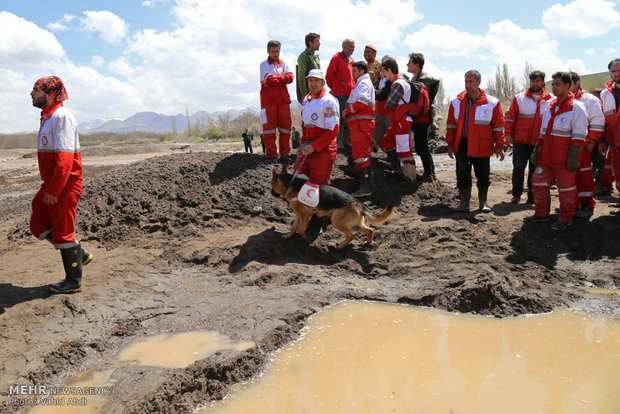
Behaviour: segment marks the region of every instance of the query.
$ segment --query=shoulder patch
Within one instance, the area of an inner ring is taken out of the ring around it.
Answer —
[[[334,112],[333,107],[329,106],[325,108],[325,118],[330,118],[334,116]]]

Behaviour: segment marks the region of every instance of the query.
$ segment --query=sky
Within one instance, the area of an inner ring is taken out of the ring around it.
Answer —
[[[463,74],[471,68],[482,72],[484,85],[504,61],[519,83],[523,84],[525,61],[550,75],[557,70],[574,70],[581,74],[604,72],[610,60],[620,56],[620,0],[526,0],[514,1],[484,0],[318,0],[311,1],[271,0],[256,1],[242,0],[66,0],[55,2],[36,0],[0,0],[0,72],[4,78],[0,88],[0,133],[31,131],[38,129],[39,110],[33,107],[29,94],[37,78],[53,74],[62,77],[70,99],[65,104],[80,122],[104,118],[126,118],[140,111],[152,111],[169,115],[259,107],[259,64],[267,58],[266,44],[271,38],[282,42],[281,57],[294,73],[297,56],[305,48],[304,37],[309,32],[321,33],[321,46],[319,52],[322,69],[326,69],[332,56],[341,50],[342,39],[352,38],[356,45],[353,59],[363,60],[363,47],[370,42],[378,48],[378,57],[389,54],[397,58],[401,71],[405,72],[409,52],[422,52],[426,58],[425,70],[442,80],[447,96],[453,97],[464,89]],[[289,85],[290,98],[295,99],[295,83]]]

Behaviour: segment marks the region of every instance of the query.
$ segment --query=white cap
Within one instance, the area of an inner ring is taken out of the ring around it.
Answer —
[[[320,69],[311,69],[306,77],[307,78],[311,78],[309,77],[318,78],[324,80],[325,80],[325,77],[323,73]]]

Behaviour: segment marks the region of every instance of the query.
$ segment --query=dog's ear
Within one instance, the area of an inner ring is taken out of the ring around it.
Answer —
[[[275,167],[272,167],[272,177],[274,178],[278,175],[277,171]]]
[[[287,172],[287,167],[286,165],[282,165],[281,174],[286,174]]]

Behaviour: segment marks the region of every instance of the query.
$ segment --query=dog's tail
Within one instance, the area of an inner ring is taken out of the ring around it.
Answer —
[[[367,214],[364,214],[364,216],[368,223],[369,223],[373,225],[377,225],[381,224],[387,220],[391,215],[393,213],[394,207],[393,205],[390,205],[382,211],[378,216],[374,217]]]

